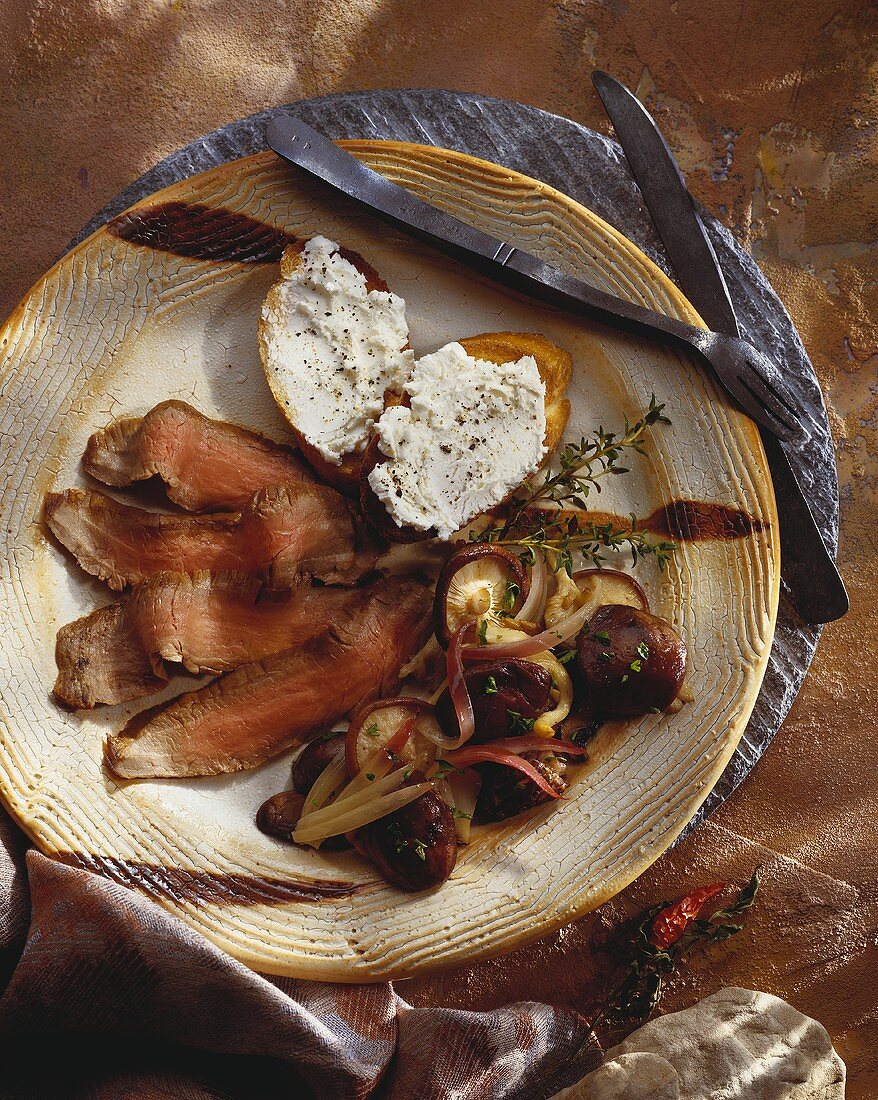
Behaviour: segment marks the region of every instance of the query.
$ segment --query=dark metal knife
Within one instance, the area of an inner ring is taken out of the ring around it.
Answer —
[[[591,78],[608,114],[683,291],[708,325],[731,336],[740,336],[737,318],[720,265],[675,159],[652,117],[628,89],[607,74],[596,70]],[[788,458],[784,445],[773,435],[762,430],[762,438],[773,479],[780,524],[782,572],[801,617],[809,623],[825,623],[842,617],[849,609],[848,595],[836,566],[826,546]]]
[[[617,328],[695,349],[710,365],[723,386],[755,421],[769,432],[783,439],[801,438],[807,434],[806,420],[793,393],[776,365],[763,352],[737,336],[706,331],[606,293],[565,274],[537,258],[464,223],[376,173],[293,115],[273,119],[265,129],[268,145],[282,157],[363,204],[389,222],[505,286],[524,295]]]

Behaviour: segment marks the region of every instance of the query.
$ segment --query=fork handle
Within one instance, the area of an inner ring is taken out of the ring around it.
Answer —
[[[844,583],[833,558],[825,543],[788,457],[785,445],[768,433],[762,432],[762,440],[774,484],[780,523],[780,540],[784,579],[790,590],[796,609],[803,620],[810,624],[828,623],[843,617],[849,609],[849,599]]]

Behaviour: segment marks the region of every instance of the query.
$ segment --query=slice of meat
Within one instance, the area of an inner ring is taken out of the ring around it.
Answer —
[[[255,575],[201,572],[194,574],[160,573],[136,585],[127,597],[60,628],[56,645],[57,678],[53,693],[62,703],[74,708],[91,708],[98,704],[116,704],[151,694],[165,687],[169,678],[163,662],[181,663],[189,672],[224,672],[272,653],[296,647],[324,632],[327,622],[341,621],[362,602],[358,590],[301,584],[285,592],[269,591]]]
[[[374,562],[374,552],[356,553],[358,536],[349,503],[335,490],[315,483],[275,487],[256,493],[240,513],[220,513],[208,516],[191,516],[152,512],[124,505],[100,493],[75,489],[47,494],[44,513],[48,527],[84,569],[117,590],[163,571],[191,573],[201,569],[256,573],[276,588],[290,587],[302,574],[312,574],[326,581],[346,582],[367,571]]]
[[[82,460],[88,474],[110,486],[122,487],[157,475],[165,484],[170,500],[191,511],[240,510],[255,492],[272,486],[316,480],[292,448],[282,446],[257,433],[226,422],[210,419],[185,402],[172,400],[161,403],[143,417],[120,419],[90,437]]]
[[[430,588],[414,579],[394,577],[357,591],[360,605],[305,646],[253,662],[225,675],[198,691],[184,694],[169,703],[146,710],[131,720],[120,734],[107,737],[104,762],[118,776],[128,778],[188,776],[231,772],[256,766],[290,746],[307,741],[327,729],[359,703],[388,693],[395,687],[400,666],[421,646],[430,630]]]
[[[142,645],[134,622],[128,617],[125,603],[117,602],[97,609],[89,615],[60,628],[56,641],[56,663],[59,671],[54,688],[56,698],[70,708],[90,708],[99,703],[120,703],[159,691],[167,684],[168,678],[161,660],[151,655]]]

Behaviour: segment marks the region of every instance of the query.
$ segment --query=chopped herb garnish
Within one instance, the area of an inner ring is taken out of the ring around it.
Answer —
[[[487,642],[487,619],[482,619],[478,628],[478,634],[480,645],[485,645]]]
[[[379,732],[377,723],[373,722],[364,731],[367,737],[377,737]]]
[[[455,819],[472,819],[472,814],[462,811],[455,806],[452,811],[452,814]]]
[[[611,661],[615,656],[612,651],[603,651],[598,654],[598,659],[602,661],[607,662]]]
[[[630,670],[636,673],[640,673],[642,669],[642,662],[639,657],[631,662],[629,666]]]
[[[623,675],[621,679],[621,683],[624,683],[628,681],[630,677],[627,673]]]
[[[649,647],[645,641],[641,641],[637,647],[637,652],[643,660],[647,660],[649,656]]]
[[[370,781],[374,781],[376,777],[374,773],[366,773],[366,779]]]
[[[606,644],[610,644],[610,637],[607,631],[599,631],[594,634],[594,638],[598,641]]]
[[[526,718],[519,712],[507,709],[507,715],[510,720],[510,725],[512,733],[518,733],[529,732],[533,730],[535,720],[532,718]]]
[[[488,695],[498,693],[498,688],[495,676],[488,676],[485,683],[484,690],[484,694]]]
[[[436,766],[437,770],[435,774],[434,778],[440,779],[443,778],[455,769],[454,765],[443,759],[436,760]]]
[[[650,707],[649,709],[648,707],[648,712],[652,714],[657,714],[661,713],[661,712],[660,708],[656,707]]]
[[[562,665],[565,665],[571,662],[576,656],[576,649],[570,649],[561,654],[556,654],[557,658]]]
[[[414,849],[416,854],[421,860],[426,862],[426,853],[428,845],[423,841],[419,839],[412,840],[412,846]]]
[[[503,606],[510,611],[513,609],[517,600],[521,594],[520,586],[514,582],[509,582],[506,587],[503,603]]]

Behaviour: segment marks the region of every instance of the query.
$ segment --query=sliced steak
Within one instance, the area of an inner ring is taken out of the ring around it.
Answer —
[[[196,516],[152,512],[119,503],[101,493],[73,489],[47,494],[44,515],[51,532],[74,555],[81,567],[118,590],[162,571],[190,573],[203,570],[257,573],[275,588],[289,588],[302,574],[311,574],[329,582],[347,582],[371,568],[375,552],[355,553],[358,536],[350,506],[340,494],[327,486],[307,483],[264,489],[254,495],[241,512]]]
[[[146,710],[130,721],[120,734],[108,736],[104,758],[109,769],[122,778],[137,778],[206,775],[252,768],[294,744],[302,743],[325,731],[361,702],[387,694],[395,687],[399,668],[423,643],[430,631],[431,589],[415,579],[395,577],[357,591],[360,605],[314,640],[301,647],[255,661],[225,675],[198,691],[184,694],[169,703]]]
[[[136,585],[126,597],[60,628],[56,645],[57,678],[53,694],[63,703],[74,708],[89,708],[99,704],[117,704],[161,691],[169,679],[163,661],[182,664],[189,672],[224,672],[267,655],[298,646],[326,631],[326,623],[342,621],[362,603],[356,589],[318,586],[303,583],[283,593],[271,591],[254,575],[201,572],[194,574],[160,573]]]
[[[250,497],[260,489],[292,483],[315,481],[312,473],[291,447],[282,446],[255,432],[207,417],[185,402],[172,400],[159,404],[143,417],[121,419],[90,436],[82,463],[90,475],[108,485],[121,487],[156,476],[164,482],[170,499],[189,511],[231,511],[243,508]]]

